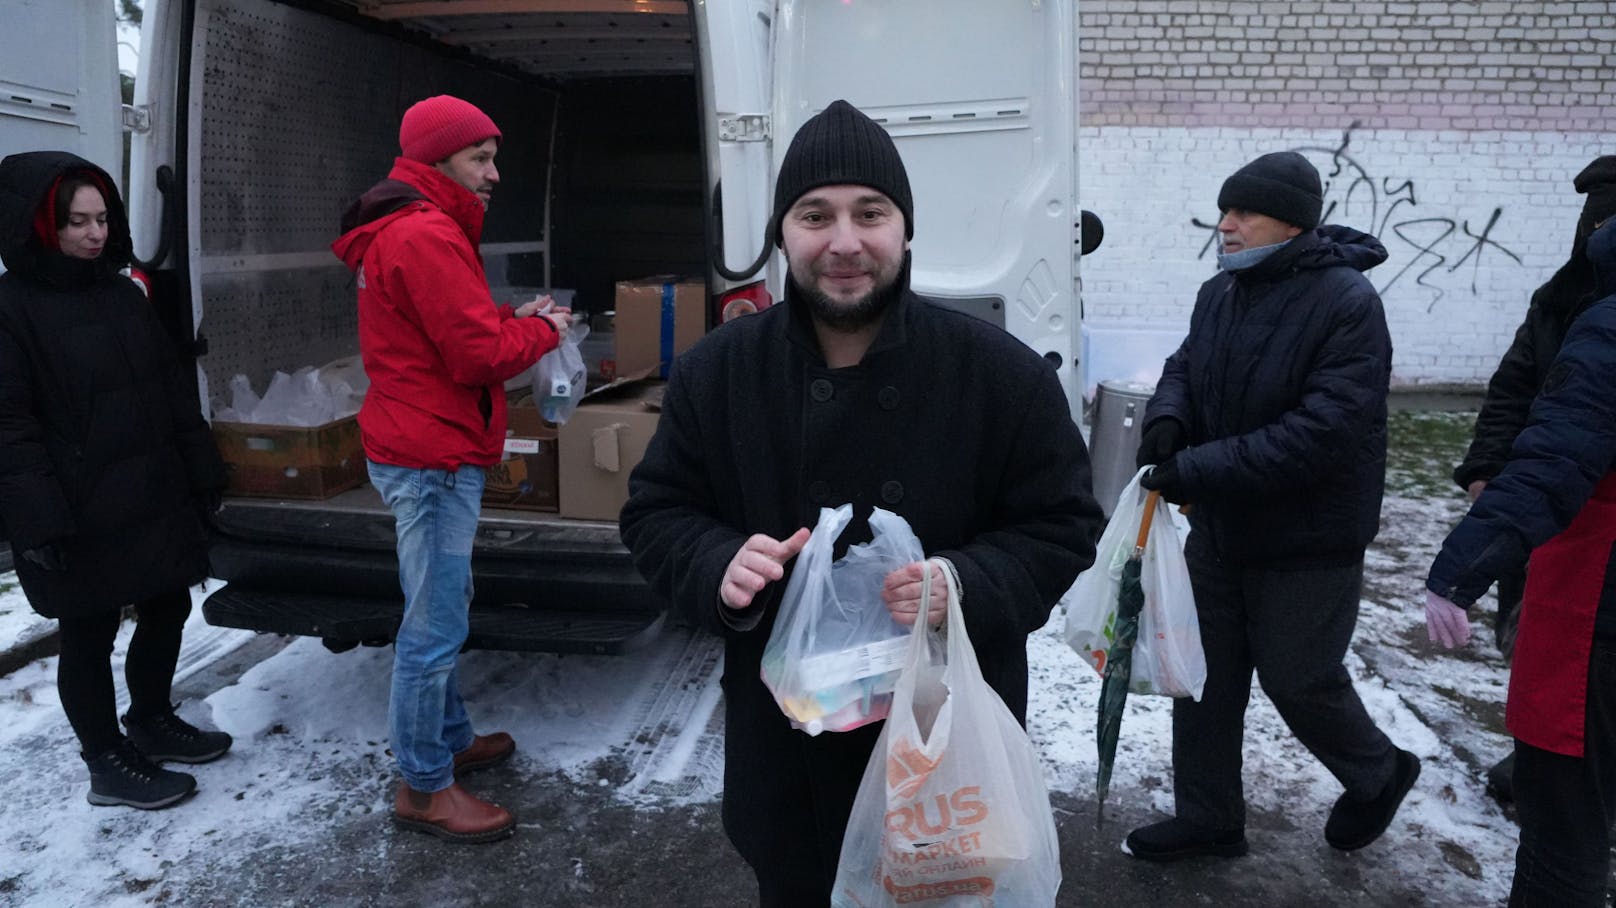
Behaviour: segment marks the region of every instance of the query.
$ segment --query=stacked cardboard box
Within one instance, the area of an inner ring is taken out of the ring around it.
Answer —
[[[303,499],[324,499],[358,486],[366,480],[366,464],[356,417],[350,416],[315,427],[276,426],[215,421],[212,428],[215,441],[227,469],[229,495]]]
[[[485,507],[556,512],[558,501],[558,457],[557,428],[542,419],[529,389],[510,393],[507,407],[508,421],[502,460],[487,469],[482,502]]]
[[[616,376],[628,376],[654,367],[659,377],[666,378],[668,366],[675,356],[692,346],[706,333],[707,305],[705,284],[699,281],[688,281],[669,275],[616,283],[614,328]]]
[[[650,381],[627,381],[588,396],[559,431],[559,509],[562,517],[614,521],[627,498],[629,474],[643,456],[658,421],[664,384]]]

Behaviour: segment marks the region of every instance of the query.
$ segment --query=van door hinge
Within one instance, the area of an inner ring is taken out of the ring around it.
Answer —
[[[122,124],[124,131],[139,134],[148,133],[152,127],[151,109],[149,105],[134,105],[124,104],[122,108]]]
[[[719,137],[721,141],[747,142],[761,142],[770,140],[771,128],[771,120],[768,114],[735,114],[718,117]]]

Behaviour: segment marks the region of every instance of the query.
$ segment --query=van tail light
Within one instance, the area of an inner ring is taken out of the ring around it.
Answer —
[[[753,283],[732,289],[720,295],[718,299],[716,323],[722,324],[738,317],[756,312],[772,305],[772,296],[762,281]]]

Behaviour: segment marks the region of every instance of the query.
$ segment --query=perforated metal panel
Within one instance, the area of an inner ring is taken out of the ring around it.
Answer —
[[[338,235],[341,214],[361,192],[386,175],[397,152],[397,130],[404,108],[422,98],[446,92],[468,99],[488,112],[505,133],[498,162],[503,180],[485,226],[485,243],[543,240],[550,133],[555,107],[554,93],[414,45],[303,10],[255,0],[207,0],[199,10],[200,67],[204,67],[200,139],[203,330],[211,347],[202,362],[213,388],[223,388],[232,374],[246,373],[261,392],[271,372],[318,364],[357,351],[356,289],[350,275],[328,248]]]

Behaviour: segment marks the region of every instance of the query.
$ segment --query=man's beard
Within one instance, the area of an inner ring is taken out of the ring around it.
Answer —
[[[870,292],[850,303],[838,302],[815,285],[794,281],[809,306],[809,310],[816,320],[831,330],[843,333],[850,333],[866,327],[880,320],[900,294],[898,277],[894,275],[890,280],[873,288]]]

